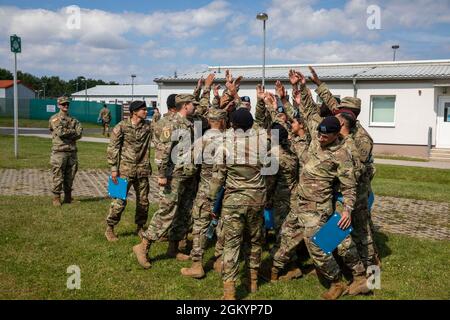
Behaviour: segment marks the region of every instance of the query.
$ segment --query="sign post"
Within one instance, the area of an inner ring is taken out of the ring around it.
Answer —
[[[15,158],[18,159],[18,99],[17,76],[17,53],[21,53],[21,38],[16,35],[10,36],[11,50],[14,54],[14,150]]]

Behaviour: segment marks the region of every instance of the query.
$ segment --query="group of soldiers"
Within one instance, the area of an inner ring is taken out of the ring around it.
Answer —
[[[368,205],[371,181],[375,173],[372,155],[373,140],[357,120],[362,102],[354,97],[336,98],[310,67],[311,80],[322,103],[315,104],[304,74],[289,70],[289,80],[292,86],[292,101],[280,81],[276,82],[274,94],[257,85],[257,101],[253,118],[249,96],[240,97],[239,90],[242,77],[234,78],[227,70],[225,91],[219,95],[220,85],[214,83],[215,73],[199,80],[193,94],[172,94],[167,99],[167,114],[147,122],[147,107],[145,101],[133,101],[130,106],[130,117],[117,124],[112,131],[107,152],[113,183],[119,177],[128,179],[127,193],[132,185],[136,194],[136,233],[142,241],[132,248],[138,262],[145,269],[151,268],[150,250],[154,242],[169,241],[167,255],[180,261],[192,260],[191,267],[179,270],[183,276],[199,279],[205,277],[204,252],[212,240],[208,233],[215,224],[216,237],[214,270],[222,275],[225,299],[235,299],[240,259],[245,261],[245,282],[249,292],[257,292],[259,277],[272,282],[300,277],[299,258],[301,246],[306,247],[315,267],[314,273],[329,281],[331,287],[321,296],[325,299],[336,299],[345,294],[356,295],[370,292],[366,276],[367,267],[381,264],[373,239],[373,228]],[[70,202],[72,182],[76,169],[76,140],[80,138],[82,129],[78,122],[67,114],[68,99],[57,99],[61,112],[49,120],[54,139],[52,159],[55,200],[64,184],[65,202]],[[353,230],[337,248],[334,254],[326,254],[311,239],[338,208],[340,213],[339,228],[346,229],[352,225]],[[150,149],[154,145],[159,207],[146,227],[149,205]],[[105,236],[109,242],[119,240],[114,230],[127,204],[127,200],[113,199],[107,216]],[[266,208],[273,211],[275,240],[270,252],[270,260],[261,261],[264,244],[268,242],[263,213]],[[342,278],[342,267],[352,272],[352,281],[348,285]],[[275,161],[277,170],[268,170],[268,159]]]

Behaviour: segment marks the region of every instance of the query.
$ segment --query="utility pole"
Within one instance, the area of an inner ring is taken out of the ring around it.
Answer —
[[[18,157],[18,99],[17,76],[17,53],[21,53],[21,38],[14,34],[10,38],[11,50],[14,54],[14,153],[16,160]]]

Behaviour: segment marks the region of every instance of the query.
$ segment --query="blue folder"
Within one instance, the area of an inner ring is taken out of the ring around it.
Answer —
[[[219,191],[215,202],[214,205],[213,209],[213,213],[217,215],[220,215],[221,210],[222,206],[222,204],[224,196],[225,188],[222,186]]]
[[[118,177],[117,179],[118,183],[119,184],[115,184],[112,180],[111,176],[110,175],[108,182],[108,193],[111,198],[115,198],[119,199],[126,200],[127,196],[127,186],[128,182],[126,179]]]
[[[274,220],[273,209],[271,208],[265,208],[264,211],[264,219],[265,229],[270,230],[274,229]]]
[[[353,229],[351,226],[345,230],[343,230],[337,225],[341,217],[339,213],[335,212],[316,234],[312,237],[312,241],[327,254],[331,254],[336,247],[351,233]]]

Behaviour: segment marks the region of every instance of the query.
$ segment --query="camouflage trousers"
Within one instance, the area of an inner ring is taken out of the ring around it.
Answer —
[[[78,168],[78,160],[76,151],[70,152],[62,152],[52,151],[50,159],[50,163],[52,168],[52,178],[53,184],[52,191],[54,195],[60,195],[63,190],[67,193],[72,191],[73,182]]]
[[[223,256],[224,241],[223,222],[222,215],[219,219],[218,224],[216,227],[216,234],[217,238],[216,242],[214,255],[216,259]]]
[[[290,207],[291,199],[290,200],[291,192],[289,189],[282,189],[282,192],[276,192],[273,198],[273,203],[274,225],[274,230],[276,235],[278,235],[280,231],[282,225],[287,216],[290,211]]]
[[[223,271],[222,275],[223,281],[236,281],[238,277],[239,267],[239,258],[241,247],[246,247],[244,254],[247,268],[257,271],[260,267],[262,250],[263,216],[263,206],[227,206],[225,203],[222,210],[224,246],[223,251]]]
[[[109,132],[110,124],[109,122],[102,122],[102,129],[103,127],[102,135],[104,135],[109,136]]]
[[[352,215],[352,222],[353,230],[351,235],[356,245],[360,258],[366,267],[375,263],[376,250],[374,245],[373,234],[371,219],[368,207],[369,186],[364,183],[359,183],[357,189],[357,197]]]
[[[331,281],[340,279],[341,271],[335,259],[332,254],[328,255],[319,248],[311,239],[311,238],[326,222],[332,213],[332,204],[327,202],[322,204],[303,200],[298,200],[292,204],[292,209],[283,224],[280,232],[279,247],[277,250],[272,252],[273,266],[280,270],[284,268],[290,261],[295,250],[302,240],[304,240],[309,253],[316,267],[326,279]],[[359,257],[356,247],[350,235],[337,247],[338,254],[343,258],[345,264],[351,269],[354,276],[364,275],[365,269]]]
[[[149,177],[143,177],[139,178],[135,177],[126,177],[122,176],[122,178],[126,178],[128,182],[127,189],[127,195],[132,185],[134,189],[136,194],[136,206],[135,221],[136,225],[144,226],[147,221],[148,217],[149,199],[148,201],[149,189]],[[118,224],[121,219],[122,214],[127,204],[127,200],[118,199],[114,199],[111,203],[108,215],[106,219],[107,225],[114,226]]]
[[[169,241],[179,241],[185,239],[188,232],[192,225],[191,211],[195,194],[192,190],[197,188],[197,177],[174,176],[169,184],[164,187],[160,187],[159,198],[159,208],[153,216],[147,229],[142,236],[151,241],[157,241],[166,236],[168,237]]]

